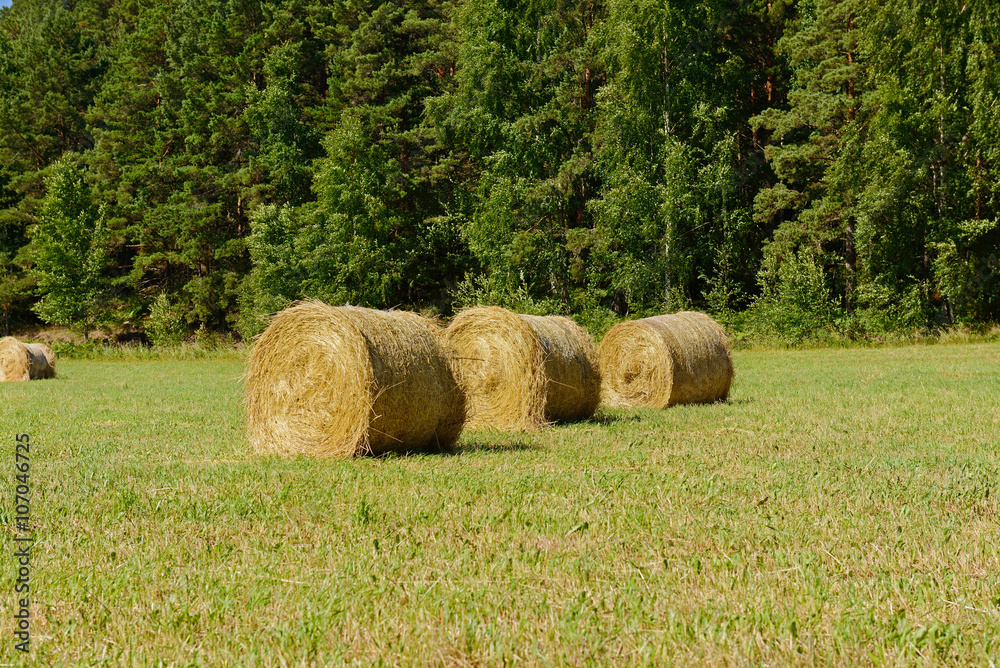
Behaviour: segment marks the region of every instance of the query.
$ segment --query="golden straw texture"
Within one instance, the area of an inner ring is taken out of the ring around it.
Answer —
[[[622,323],[612,328],[600,343],[599,351],[602,374],[602,401],[611,407],[646,406],[662,408],[681,403],[705,403],[727,399],[734,373],[731,355],[725,332],[716,322],[705,314],[694,312],[683,312]]]
[[[51,378],[55,377],[55,355],[49,347],[43,344],[23,343],[12,337],[5,337],[0,340],[0,381],[24,381]]]
[[[292,455],[301,453],[321,457],[339,457],[436,447],[450,447],[457,439],[464,425],[464,398],[456,383],[437,327],[427,319],[409,312],[386,312],[357,307],[332,307],[317,301],[299,303],[277,314],[255,344],[248,360],[245,385],[250,441],[256,451]]]
[[[553,421],[585,419],[592,415],[600,402],[600,378],[595,350],[586,332],[569,318],[519,315],[498,307],[476,307],[461,312],[452,321],[444,334],[453,348],[457,380],[465,392],[469,426],[532,431]]]

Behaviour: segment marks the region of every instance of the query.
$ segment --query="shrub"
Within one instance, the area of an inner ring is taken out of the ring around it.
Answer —
[[[183,340],[185,332],[185,324],[182,317],[171,303],[165,293],[161,293],[156,299],[150,309],[150,313],[146,324],[145,331],[153,346],[158,347],[176,346]]]

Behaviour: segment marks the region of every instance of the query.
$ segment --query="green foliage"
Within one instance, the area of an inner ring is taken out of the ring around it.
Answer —
[[[76,9],[69,4],[25,1],[3,14],[0,43],[0,173],[9,178],[14,191],[24,197],[41,197],[43,190],[42,171],[67,151],[85,152],[93,143],[83,116],[101,83],[104,68],[97,43],[99,28],[82,20],[89,7],[84,2]]]
[[[768,229],[753,225],[748,211],[755,189],[768,175],[755,137],[750,136],[748,122],[759,100],[773,93],[772,82],[755,75],[769,69],[768,51],[750,47],[776,39],[775,17],[781,14],[783,3],[775,3],[765,11],[751,4],[735,9],[726,3],[659,3],[610,2],[607,19],[599,28],[602,60],[609,78],[597,95],[599,113],[595,144],[603,191],[589,203],[597,221],[591,285],[618,313],[673,310],[695,303],[711,303],[715,309],[741,308],[755,289],[755,267]]]
[[[34,278],[8,253],[0,253],[0,314],[3,324],[2,329],[4,336],[11,335],[12,318],[17,314],[29,308],[37,286]]]
[[[777,188],[760,191],[756,199],[755,219],[777,225],[772,243],[767,246],[763,271],[774,271],[771,266],[787,258],[793,262],[797,248],[811,246],[821,252],[823,266],[838,273],[838,293],[844,294],[847,310],[853,309],[857,282],[856,221],[859,183],[865,101],[869,89],[866,77],[866,54],[861,50],[866,3],[858,0],[818,0],[799,4],[799,17],[777,44],[778,52],[787,57],[794,73],[787,108],[769,108],[752,120],[754,126],[771,132],[772,140],[764,152],[779,181]]]
[[[822,332],[832,330],[840,313],[837,301],[832,295],[823,265],[815,251],[804,247],[797,253],[766,265],[761,274],[761,294],[747,314],[758,332],[794,344],[816,336]]]
[[[908,334],[924,329],[933,311],[930,301],[930,292],[927,282],[912,282],[904,286],[888,286],[870,280],[861,284],[858,289],[857,298],[858,307],[854,314],[856,324],[866,334],[873,336],[884,336],[894,333]]]
[[[501,306],[519,313],[538,315],[546,315],[560,312],[560,303],[554,299],[540,300],[530,292],[523,275],[516,281],[501,281],[497,275],[470,275],[458,286],[455,295],[455,307],[460,308],[471,307],[479,305],[492,305]]]
[[[46,192],[45,178],[51,165],[67,151],[86,152],[93,144],[84,119],[84,113],[100,87],[105,66],[100,54],[101,30],[90,14],[94,8],[86,1],[75,7],[61,3],[26,1],[6,10],[0,18],[0,266],[0,307],[5,332],[12,322],[32,322],[35,281],[27,270],[28,229],[37,219],[40,201]]]
[[[239,295],[251,264],[244,240],[250,229],[248,214],[261,204],[301,203],[311,198],[312,160],[320,155],[320,129],[308,114],[319,104],[324,86],[323,46],[310,29],[311,11],[295,0],[261,3],[222,0],[208,3],[179,1],[151,6],[123,6],[120,25],[128,26],[117,42],[107,80],[89,116],[98,142],[89,156],[101,178],[101,188],[127,249],[120,259],[127,268],[133,300],[144,303],[164,291],[190,324],[221,330],[236,325]]]
[[[274,78],[263,91],[251,86],[247,90],[247,105],[243,115],[250,134],[259,147],[246,166],[245,171],[248,178],[261,183],[252,189],[254,199],[300,204],[310,199],[310,190],[313,174],[311,160],[319,156],[320,150],[317,130],[306,123],[298,112],[297,99],[293,93],[294,81],[289,78]]]
[[[266,205],[258,208],[251,217],[252,232],[247,241],[253,268],[244,280],[240,297],[240,312],[236,330],[244,340],[249,340],[263,331],[266,326],[266,316],[276,312],[301,295],[301,286],[305,276],[302,260],[294,245],[296,230],[293,226],[290,208],[286,206]]]
[[[300,297],[451,312],[457,304],[496,303],[523,311],[573,313],[599,330],[615,319],[695,307],[766,332],[791,331],[790,340],[832,331],[848,337],[882,336],[888,331],[979,325],[1000,320],[1000,66],[1000,19],[989,3],[899,0],[604,0],[600,2],[406,0],[316,3],[305,0],[169,0],[155,4],[100,0],[61,3],[21,0],[0,15],[0,319],[5,330],[34,320],[34,312],[65,319],[69,304],[36,278],[28,230],[40,220],[46,178],[66,153],[85,170],[104,248],[93,310],[110,326],[130,326],[163,294],[187,330],[254,336],[265,315]]]
[[[451,4],[429,0],[408,5],[377,1],[366,7],[338,10],[339,39],[331,46],[331,88],[326,109],[337,121],[323,139],[324,157],[317,161],[312,187],[316,205],[302,207],[293,243],[304,269],[297,293],[337,303],[348,302],[377,307],[447,303],[447,290],[466,261],[457,218],[450,213],[455,175],[448,154],[424,109],[428,101],[448,90],[454,68],[450,30],[446,20]]]
[[[587,203],[596,193],[591,142],[595,113],[595,94],[604,76],[595,58],[593,31],[603,12],[597,5],[543,1],[521,3],[514,11],[501,1],[465,5],[460,13],[461,45],[458,61],[458,89],[450,99],[451,109],[446,125],[455,140],[481,169],[472,191],[472,210],[461,232],[479,268],[467,277],[463,295],[475,292],[479,272],[486,275],[485,282],[507,293],[493,298],[509,303],[518,289],[531,301],[574,305],[581,290],[586,290],[587,230],[593,226]]]
[[[925,324],[995,320],[998,315],[995,282],[986,277],[1000,237],[995,231],[998,214],[995,186],[989,183],[996,169],[995,136],[989,128],[996,129],[997,67],[985,65],[982,55],[1000,45],[1000,26],[995,15],[974,2],[960,12],[946,3],[914,3],[891,0],[869,9],[867,49],[876,86],[866,122],[871,137],[864,146],[858,204],[859,233],[864,237],[858,248],[870,258],[863,270],[869,280],[895,288],[903,299],[915,286],[922,285],[930,303]]]
[[[88,338],[90,331],[103,315],[107,302],[107,282],[104,272],[108,264],[108,243],[103,217],[93,202],[90,189],[84,181],[84,172],[70,156],[53,165],[45,182],[47,193],[40,206],[37,224],[30,229],[31,241],[29,256],[33,264],[30,275],[35,280],[40,299],[33,308],[45,322],[79,327]]]
[[[314,285],[309,285],[309,292],[320,298],[336,302],[350,301],[373,306],[394,306],[387,302],[397,297],[396,289],[403,283],[409,258],[408,247],[413,240],[409,228],[412,221],[405,215],[402,203],[410,190],[408,177],[390,146],[383,147],[375,138],[379,132],[379,123],[352,109],[344,113],[337,128],[328,135],[325,145],[327,156],[320,164],[315,184],[319,207],[303,241]]]
[[[145,331],[150,341],[154,347],[169,347],[179,345],[183,340],[185,333],[185,323],[183,318],[178,312],[165,293],[161,293],[154,301],[150,309]]]

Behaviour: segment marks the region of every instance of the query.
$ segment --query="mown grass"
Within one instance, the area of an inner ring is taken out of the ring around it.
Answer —
[[[10,534],[14,434],[28,432],[33,440],[32,497],[37,542],[33,554],[32,655],[26,659],[13,651],[13,595],[0,597],[0,661],[22,665],[335,665],[354,662],[410,665],[967,664],[1000,664],[1000,374],[1000,344],[739,353],[735,356],[738,374],[729,403],[654,411],[602,411],[595,420],[534,434],[465,433],[455,453],[324,462],[251,456],[244,437],[238,360],[61,361],[57,380],[0,386],[4,525]],[[14,562],[0,556],[0,591],[12,592]]]

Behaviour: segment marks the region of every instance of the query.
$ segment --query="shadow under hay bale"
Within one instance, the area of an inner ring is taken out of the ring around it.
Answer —
[[[0,340],[0,382],[23,381],[52,378],[56,376],[55,365],[55,354],[47,345],[35,343],[23,343],[12,337],[5,337]]]
[[[600,378],[595,350],[586,332],[573,321],[565,317],[519,315],[498,307],[478,307],[459,312],[444,333],[453,350],[456,377],[466,394],[468,422],[469,427],[494,427],[502,429],[533,430],[552,422],[585,419],[591,416],[599,405]]]
[[[621,323],[610,330],[600,344],[599,351],[602,374],[602,401],[612,407],[649,406],[659,408],[685,403],[703,403],[725,400],[728,396],[734,373],[731,354],[725,332],[712,318],[698,312],[683,312]]]
[[[256,452],[336,457],[452,447],[461,432],[465,417],[464,398],[456,383],[435,324],[417,314],[399,311],[387,312],[357,307],[332,307],[316,301],[297,304],[277,314],[251,350],[244,380],[250,440]]]

